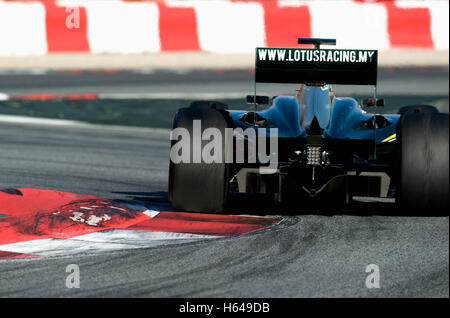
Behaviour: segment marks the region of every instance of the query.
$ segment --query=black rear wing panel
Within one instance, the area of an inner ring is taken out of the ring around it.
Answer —
[[[339,84],[370,85],[377,85],[377,70],[378,50],[353,50],[331,49],[299,49],[277,48],[256,48],[255,55],[255,81],[266,83],[316,83]]]

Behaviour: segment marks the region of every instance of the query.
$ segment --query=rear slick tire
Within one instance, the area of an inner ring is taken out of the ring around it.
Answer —
[[[442,215],[448,213],[449,201],[449,141],[448,137],[449,131],[449,115],[441,113],[410,113],[400,117],[397,132],[400,168],[398,193],[397,198],[400,206],[404,212],[409,213],[413,212],[423,215]]]
[[[204,212],[217,213],[222,212],[226,204],[228,195],[228,176],[229,164],[225,163],[225,143],[222,139],[222,159],[220,163],[204,163],[202,159],[200,163],[193,163],[193,120],[201,120],[201,135],[205,129],[212,127],[217,128],[225,137],[225,129],[229,126],[224,113],[215,109],[203,108],[182,108],[177,113],[174,119],[173,127],[185,128],[189,133],[190,137],[190,155],[191,163],[175,163],[170,160],[169,173],[169,198],[170,202],[174,208],[181,210],[196,212]],[[202,140],[200,152],[208,142]],[[176,142],[177,141],[172,141],[172,145]]]

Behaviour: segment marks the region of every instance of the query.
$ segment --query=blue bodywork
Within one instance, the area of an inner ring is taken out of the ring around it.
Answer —
[[[333,97],[327,85],[321,86],[313,86],[309,87],[305,85],[303,88],[300,96],[279,96],[274,99],[272,105],[266,109],[256,113],[267,121],[261,127],[267,128],[278,128],[278,137],[299,138],[305,138],[307,135],[307,130],[310,126],[315,116],[320,126],[323,138],[366,140],[374,140],[378,143],[395,134],[398,120],[401,115],[376,115],[382,117],[385,126],[374,129],[374,114],[368,113],[363,110],[356,99],[347,97],[343,98]],[[243,116],[249,111],[228,111],[236,127],[240,127],[244,129],[256,126],[242,120]]]

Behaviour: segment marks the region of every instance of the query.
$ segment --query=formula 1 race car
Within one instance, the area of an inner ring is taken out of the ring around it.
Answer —
[[[413,105],[400,107],[397,114],[379,114],[366,112],[362,107],[383,106],[385,101],[376,97],[378,52],[374,50],[321,49],[320,44],[335,45],[335,39],[299,38],[298,44],[313,44],[314,48],[305,49],[269,48],[255,48],[255,92],[246,99],[255,105],[255,111],[228,110],[228,106],[220,102],[196,101],[188,107],[179,109],[174,118],[171,136],[171,158],[169,172],[169,199],[174,208],[188,211],[219,212],[225,208],[230,192],[251,193],[266,193],[276,201],[299,204],[304,200],[332,200],[346,204],[352,202],[353,198],[385,198],[405,209],[433,214],[447,211],[449,190],[449,151],[448,132],[449,116],[428,105]],[[374,97],[361,101],[350,97],[340,98],[335,95],[329,84],[369,85],[374,87]],[[256,96],[256,83],[282,83],[299,84],[299,89],[294,96]],[[258,112],[256,106],[268,104],[266,109]]]

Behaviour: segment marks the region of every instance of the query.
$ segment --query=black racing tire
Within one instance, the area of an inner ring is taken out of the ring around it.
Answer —
[[[404,106],[399,109],[397,113],[401,115],[405,115],[415,113],[439,113],[438,109],[434,106],[430,105],[410,105],[408,106]]]
[[[193,109],[200,109],[198,108],[206,109],[204,108],[208,109],[227,110],[228,108],[229,107],[225,104],[220,102],[214,101],[195,101],[191,103],[189,107]]]
[[[222,161],[219,163],[204,163],[203,160],[199,163],[193,163],[192,151],[193,139],[193,120],[201,120],[201,134],[207,127],[214,127],[220,130],[223,136],[225,136],[225,128],[229,128],[229,122],[226,118],[227,113],[213,109],[200,107],[202,108],[183,108],[178,111],[174,119],[173,128],[180,127],[187,129],[190,135],[190,163],[175,163],[170,160],[169,173],[169,198],[170,202],[174,208],[187,211],[217,213],[222,212],[227,202],[229,181],[228,179],[229,169],[229,163],[225,163],[225,143],[222,139]],[[209,141],[201,141],[201,150],[206,145]],[[172,141],[173,146],[177,141]]]
[[[399,160],[399,179],[397,201],[404,212],[417,212],[423,215],[440,215],[448,213],[449,201],[449,115],[442,113],[419,113],[406,114],[400,117],[397,129],[397,133]]]

